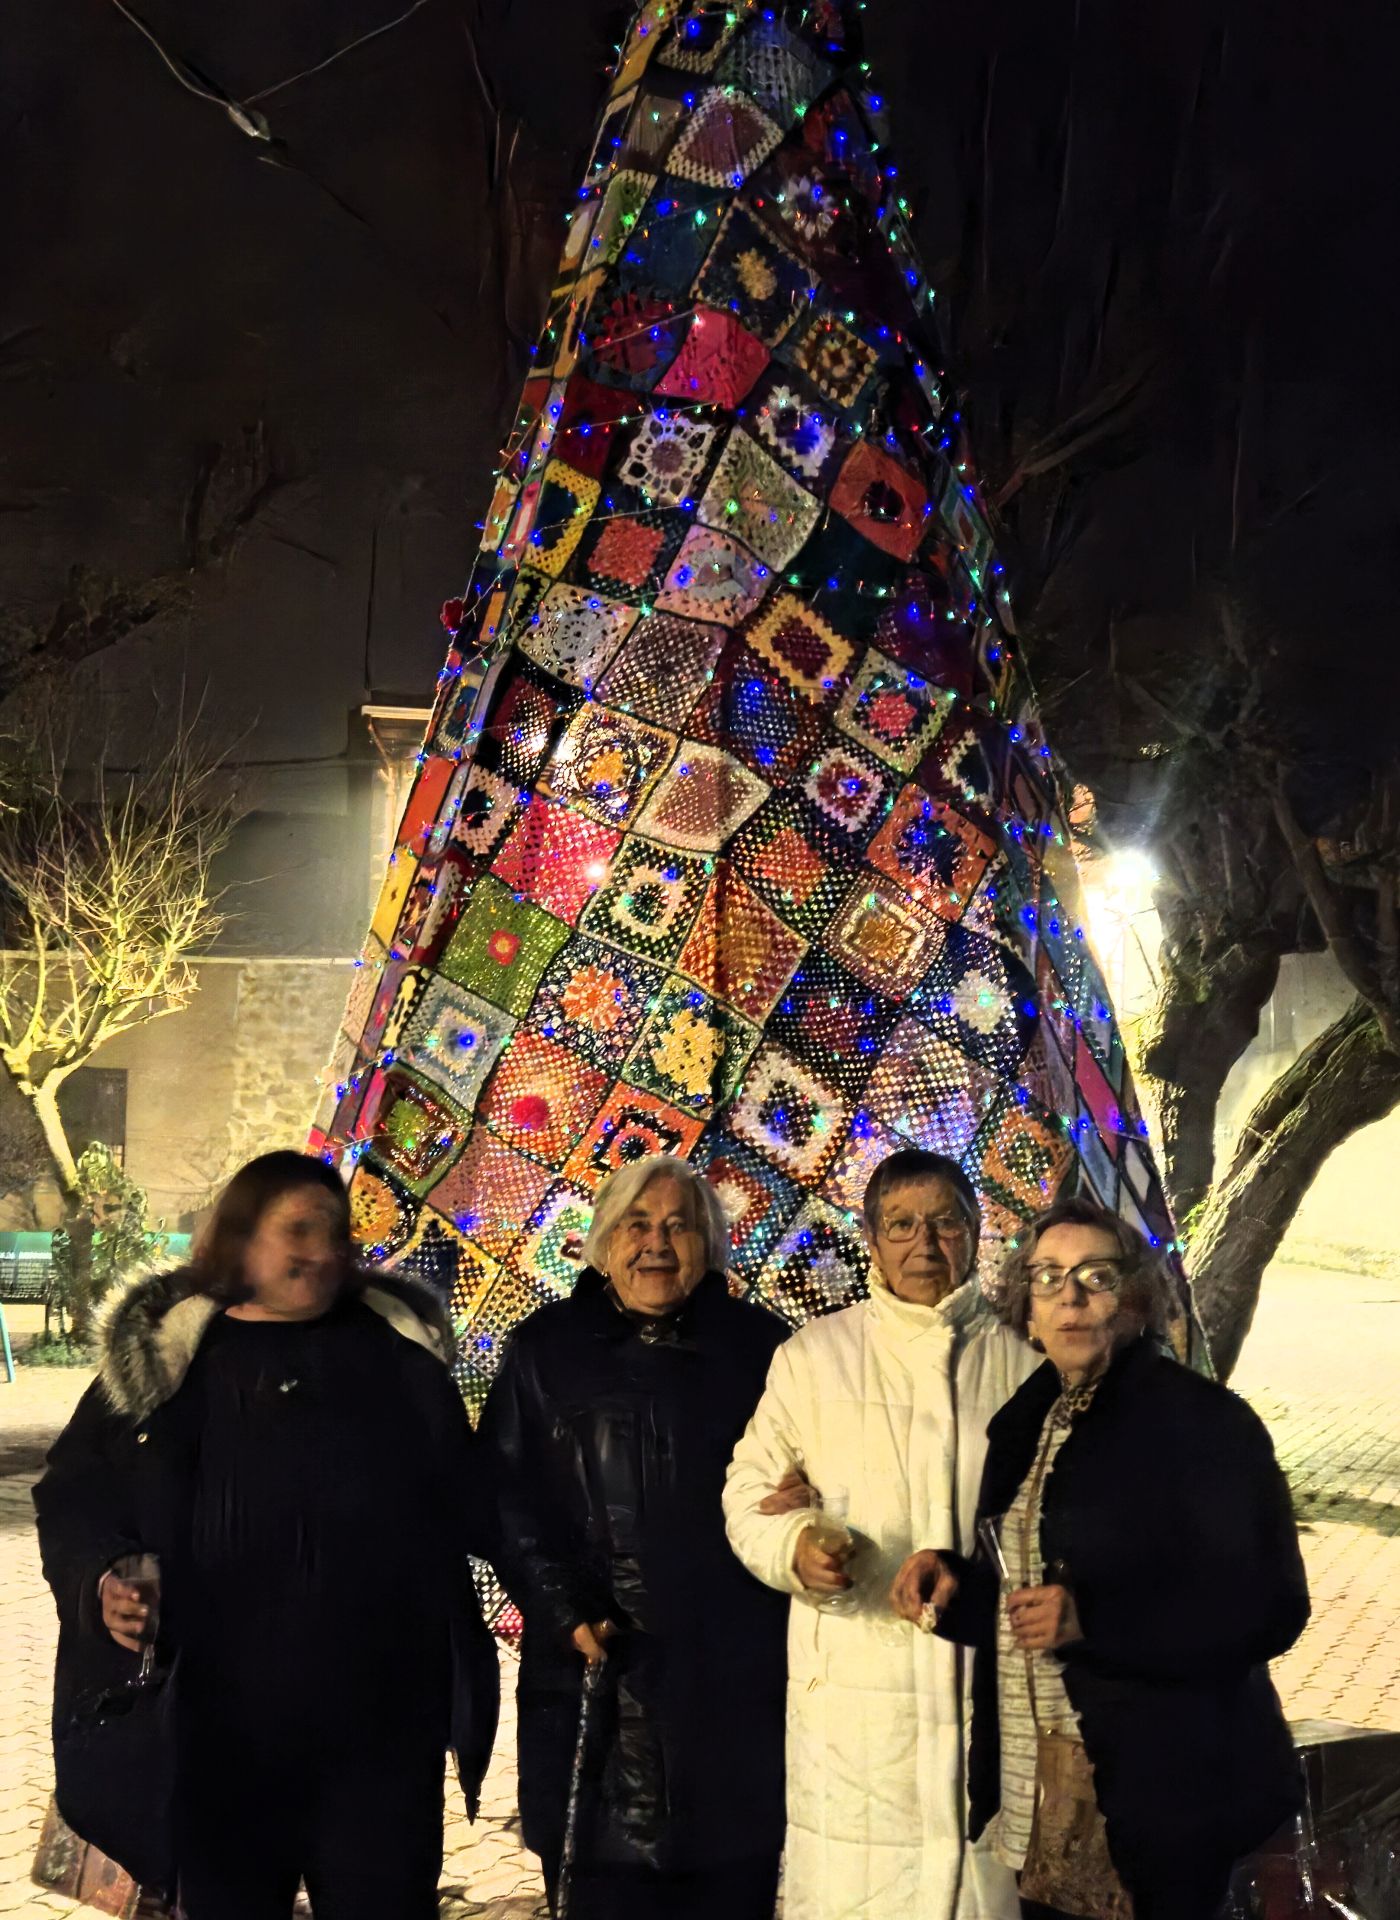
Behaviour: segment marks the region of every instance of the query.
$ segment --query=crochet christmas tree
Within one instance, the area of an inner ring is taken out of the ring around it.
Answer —
[[[1063,1191],[1088,1191],[1165,1243],[1173,1235],[1104,981],[1086,940],[1064,806],[1018,651],[1000,564],[939,359],[934,297],[917,260],[849,7],[666,3],[641,8],[622,49],[467,593],[444,614],[454,631],[416,779],[348,1007],[314,1145],[350,1160],[355,1233],[368,1252],[439,1284],[465,1327],[463,1387],[479,1400],[510,1326],[572,1285],[593,1195],[609,1172],[643,1153],[676,1152],[703,1167],[730,1212],[735,1281],[794,1320],[844,1303],[861,1289],[858,1214],[869,1171],[892,1150],[914,1143],[958,1158],[979,1188],[992,1244]]]

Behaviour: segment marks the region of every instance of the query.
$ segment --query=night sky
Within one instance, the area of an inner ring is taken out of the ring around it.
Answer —
[[[619,10],[586,3],[485,6],[435,0],[333,66],[259,102],[277,143],[269,150],[182,87],[111,0],[23,0],[10,10],[0,106],[10,204],[0,351],[0,496],[4,531],[0,659],[100,678],[138,730],[156,689],[209,686],[209,712],[247,759],[316,765],[344,750],[348,712],[369,696],[427,702],[443,646],[437,605],[461,588],[597,105]],[[1118,393],[1111,431],[1008,497],[1005,526],[1056,741],[1077,772],[1127,796],[1122,769],[1163,724],[1153,701],[1208,703],[1223,683],[1203,601],[1223,580],[1240,599],[1281,737],[1302,756],[1363,764],[1394,748],[1397,475],[1394,8],[1377,0],[1330,7],[993,0],[973,9],[871,0],[865,26],[951,352],[994,499],[1029,448]],[[201,576],[190,613],[161,618],[85,664],[43,640],[76,565],[131,587],[184,563],[186,517],[198,474],[257,430],[269,451],[264,500],[232,558]],[[172,54],[230,98],[247,101],[401,11],[394,0],[251,0],[235,9],[146,0],[137,10]],[[267,804],[297,804],[295,767],[266,774]]]

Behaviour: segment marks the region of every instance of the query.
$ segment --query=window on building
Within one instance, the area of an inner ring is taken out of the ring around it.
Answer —
[[[58,1104],[67,1139],[75,1157],[95,1141],[110,1146],[119,1165],[124,1162],[127,1106],[127,1070],[122,1068],[82,1067],[69,1076],[59,1089]]]

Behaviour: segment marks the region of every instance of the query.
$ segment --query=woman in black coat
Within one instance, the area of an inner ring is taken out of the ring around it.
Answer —
[[[969,1783],[972,1836],[990,1826],[997,1853],[1020,1873],[1023,1911],[1029,1916],[1087,1915],[1102,1920],[1133,1920],[1215,1920],[1235,1862],[1268,1838],[1299,1806],[1299,1768],[1266,1664],[1296,1642],[1310,1609],[1288,1489],[1261,1421],[1238,1396],[1178,1364],[1154,1338],[1165,1280],[1140,1234],[1113,1214],[1081,1199],[1054,1206],[1034,1223],[1008,1268],[1002,1310],[1049,1358],[992,1420],[978,1512],[994,1525],[1006,1571],[995,1567],[991,1539],[973,1563],[945,1550],[913,1555],[897,1576],[891,1603],[908,1620],[977,1647]]]
[[[55,1445],[35,1494],[42,1559],[61,1620],[53,1712],[57,1802],[68,1823],[151,1888],[179,1895],[187,1920],[287,1920],[304,1877],[320,1920],[429,1920],[438,1912],[444,1751],[452,1745],[472,1812],[494,1737],[498,1699],[497,1660],[471,1585],[468,1551],[484,1552],[491,1515],[465,1410],[449,1375],[450,1331],[433,1296],[411,1282],[353,1268],[346,1190],[320,1161],[286,1151],[255,1159],[230,1181],[191,1268],[136,1279],[110,1299],[100,1320],[98,1376]],[[128,1555],[158,1557],[158,1602],[129,1578]]]
[[[552,1905],[556,1900],[585,1660],[605,1662],[592,1708],[569,1909],[572,1920],[724,1915],[725,1920],[766,1920],[772,1915],[784,1826],[783,1763],[786,1601],[753,1579],[728,1549],[721,1505],[725,1470],[787,1328],[770,1314],[730,1297],[723,1272],[730,1243],[718,1196],[685,1162],[659,1155],[622,1170],[602,1190],[585,1252],[591,1261],[568,1300],[542,1308],[514,1332],[480,1426],[500,1493],[500,1545],[495,1562],[525,1622],[518,1698],[520,1803],[525,1843],[541,1855]]]

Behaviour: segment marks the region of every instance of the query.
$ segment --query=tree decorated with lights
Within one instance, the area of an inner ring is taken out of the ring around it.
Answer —
[[[479,1400],[510,1326],[572,1283],[594,1192],[612,1169],[645,1152],[674,1151],[702,1164],[730,1213],[735,1281],[795,1320],[847,1303],[863,1287],[857,1216],[869,1171],[896,1147],[919,1144],[958,1158],[978,1185],[993,1247],[1062,1191],[1089,1191],[1167,1245],[1173,1235],[1103,978],[1086,941],[1062,796],[1016,645],[1010,598],[938,351],[936,318],[849,5],[657,4],[640,9],[624,42],[466,594],[443,611],[452,639],[413,789],[354,985],[313,1140],[349,1161],[355,1232],[365,1249],[448,1290],[464,1331],[463,1387]],[[1184,1294],[1178,1343],[1192,1345]]]

